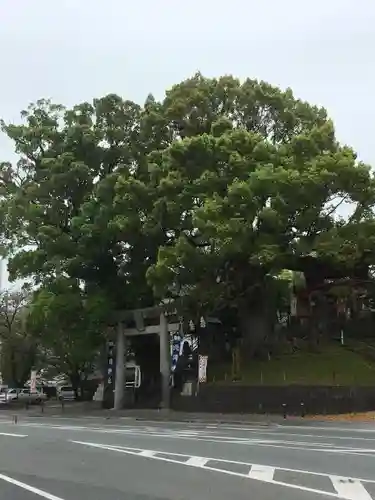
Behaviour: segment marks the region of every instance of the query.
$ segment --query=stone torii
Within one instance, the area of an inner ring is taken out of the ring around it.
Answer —
[[[115,389],[114,396],[114,409],[121,409],[124,404],[125,370],[125,358],[127,338],[132,336],[152,334],[158,334],[160,343],[159,351],[160,355],[160,365],[162,396],[161,403],[163,408],[168,409],[170,406],[170,384],[171,362],[170,345],[169,332],[178,331],[180,326],[179,322],[169,323],[167,315],[164,306],[155,306],[146,308],[119,312],[114,319],[117,326],[116,357]],[[124,324],[130,320],[134,320],[136,328],[127,328]],[[145,325],[145,319],[152,320],[158,319],[158,324]]]

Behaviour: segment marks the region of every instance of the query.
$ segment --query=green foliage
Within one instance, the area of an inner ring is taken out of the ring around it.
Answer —
[[[78,375],[80,380],[93,371],[93,363],[98,355],[103,342],[110,305],[105,297],[100,294],[85,294],[81,289],[78,282],[72,279],[60,278],[35,291],[29,310],[28,328],[43,347],[45,356],[49,364],[53,365],[62,373],[66,373],[73,378]]]
[[[149,290],[143,279],[145,291],[139,294],[127,293],[127,273],[121,267],[124,262],[124,243],[130,239],[129,235],[112,224],[114,188],[120,172],[126,177],[141,177],[146,166],[142,154],[145,148],[140,137],[140,107],[129,101],[124,101],[117,96],[110,95],[102,99],[94,100],[92,104],[86,103],[67,109],[44,100],[38,102],[23,113],[25,123],[21,125],[2,124],[2,128],[13,141],[20,158],[17,165],[1,164],[2,196],[0,202],[1,226],[4,247],[10,257],[9,268],[11,279],[22,278],[32,276],[37,284],[43,284],[61,274],[80,280],[90,287],[100,287],[110,296],[116,309],[144,296]]]
[[[334,385],[351,386],[373,386],[375,374],[375,364],[366,360],[358,354],[335,343],[322,345],[319,352],[311,352],[307,350],[300,350],[293,353],[285,353],[271,359],[263,360],[255,359],[242,369],[240,384],[249,385],[258,385],[262,384],[274,386],[285,385],[293,385],[330,386]],[[231,366],[222,365],[216,366],[208,365],[208,380],[221,384],[233,383],[231,379],[225,375],[231,373]]]
[[[339,147],[334,139],[332,125],[328,122],[319,128],[315,127],[293,138],[289,143],[274,144],[262,135],[240,129],[230,131],[219,137],[206,134],[176,142],[155,159],[156,165],[153,169],[157,184],[158,198],[164,209],[164,225],[176,235],[175,242],[159,249],[158,262],[149,269],[149,277],[158,292],[163,295],[173,279],[192,289],[203,286],[207,292],[214,286],[216,299],[235,300],[245,294],[258,293],[258,288],[267,276],[277,273],[284,268],[298,269],[298,258],[317,250],[323,254],[324,247],[320,242],[336,231],[335,211],[331,206],[335,199],[343,199],[359,206],[372,188],[369,167],[357,163],[351,149]],[[358,249],[354,237],[350,243]],[[155,206],[154,215],[156,220],[159,215]]]
[[[31,369],[38,361],[38,348],[37,343],[27,327],[28,306],[29,296],[25,290],[14,291],[5,291],[0,294],[0,370],[4,383],[18,387],[22,387],[29,377]]]
[[[373,227],[374,183],[369,167],[357,161],[356,155],[349,147],[340,145],[325,110],[296,99],[290,89],[283,91],[266,83],[248,79],[242,83],[231,76],[209,79],[198,74],[170,89],[161,103],[149,95],[143,107],[112,94],[68,109],[45,100],[39,101],[23,113],[23,125],[2,124],[3,131],[13,140],[20,159],[17,165],[0,164],[0,231],[3,250],[10,258],[9,268],[12,279],[32,277],[40,287],[33,300],[32,322],[43,332],[43,342],[58,353],[70,352],[70,364],[84,364],[83,345],[92,353],[97,349],[98,329],[114,310],[149,306],[161,298],[179,297],[184,307],[212,310],[219,307],[252,307],[280,293],[280,273],[284,269],[303,272],[302,257],[314,253],[317,259],[328,258],[334,263],[373,264]],[[338,210],[345,203],[351,203],[354,211],[348,222],[339,217]],[[96,304],[93,311],[87,308],[92,301]]]

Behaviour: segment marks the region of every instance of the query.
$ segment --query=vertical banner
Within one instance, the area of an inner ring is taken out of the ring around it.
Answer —
[[[199,383],[206,382],[207,380],[207,370],[208,356],[203,355],[199,355],[198,366],[198,377]]]
[[[102,401],[101,401],[104,408],[112,408],[114,404],[115,375],[116,369],[116,343],[113,341],[108,341],[105,346],[105,357],[103,360],[103,380],[102,378],[103,389],[99,389],[97,396],[101,396],[101,393],[103,393]]]
[[[290,305],[290,314],[292,317],[296,317],[297,315],[297,297],[293,294],[291,294]]]
[[[115,378],[115,357],[116,359],[115,350],[115,344],[113,341],[109,341],[107,345],[107,370],[105,384],[106,387],[113,391],[114,390]]]
[[[171,336],[170,346],[171,350],[171,371],[174,372],[176,368],[177,363],[180,353],[180,348],[182,339],[182,335],[178,332],[173,332],[170,334]]]
[[[31,393],[35,393],[36,391],[37,373],[36,369],[31,371],[30,382],[30,391]]]

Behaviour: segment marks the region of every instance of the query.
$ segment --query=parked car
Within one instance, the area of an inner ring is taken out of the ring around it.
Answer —
[[[5,398],[6,402],[10,402],[18,399],[18,392],[22,389],[14,388],[9,388],[6,393],[5,396],[6,396]]]
[[[6,386],[2,385],[1,387],[0,385],[0,404],[2,404],[6,403],[6,397],[8,389],[8,386]]]
[[[36,390],[37,391],[32,391],[31,392],[29,388],[24,388],[19,391],[18,396],[18,400],[27,402],[31,404],[34,403],[39,404],[46,400],[47,399],[47,395],[40,391]]]
[[[75,400],[75,398],[76,398],[74,389],[70,386],[62,386],[57,388],[57,395],[59,400],[70,401]]]
[[[34,403],[39,404],[47,399],[47,395],[40,391],[35,391],[31,392],[29,388],[12,388],[7,390],[6,397],[6,402],[9,403],[17,401],[26,403],[30,404]]]

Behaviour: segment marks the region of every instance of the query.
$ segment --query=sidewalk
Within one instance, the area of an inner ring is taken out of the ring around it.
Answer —
[[[229,414],[207,413],[197,413],[183,412],[171,410],[133,410],[123,410],[121,413],[123,417],[137,420],[182,422],[193,423],[220,423],[265,426],[271,425],[277,421],[282,421],[282,417],[277,416],[250,414]],[[109,415],[113,414],[117,416],[117,412],[113,410],[109,410]]]
[[[27,409],[20,407],[6,407],[0,406],[0,418],[11,418],[15,416],[31,418],[50,418],[94,418],[110,420],[127,420],[165,422],[175,422],[241,425],[268,426],[290,422],[298,425],[309,424],[315,425],[319,423],[375,423],[375,412],[339,415],[307,415],[305,418],[287,415],[286,419],[281,415],[257,414],[246,414],[194,413],[171,410],[145,409],[125,409],[121,410],[103,409],[92,403],[75,402],[71,403],[66,402],[63,408],[58,402],[50,402],[43,407],[39,406],[32,406]]]
[[[191,413],[171,410],[145,409],[125,409],[121,410],[105,409],[98,408],[91,404],[76,402],[74,403],[66,403],[63,408],[59,403],[47,404],[43,408],[39,406],[30,407],[27,409],[23,408],[9,407],[0,409],[0,418],[7,418],[16,416],[46,418],[50,417],[79,418],[88,418],[121,419],[129,419],[141,421],[147,421],[199,423],[220,423],[267,426],[277,422],[282,422],[283,418],[279,416],[244,414]]]

